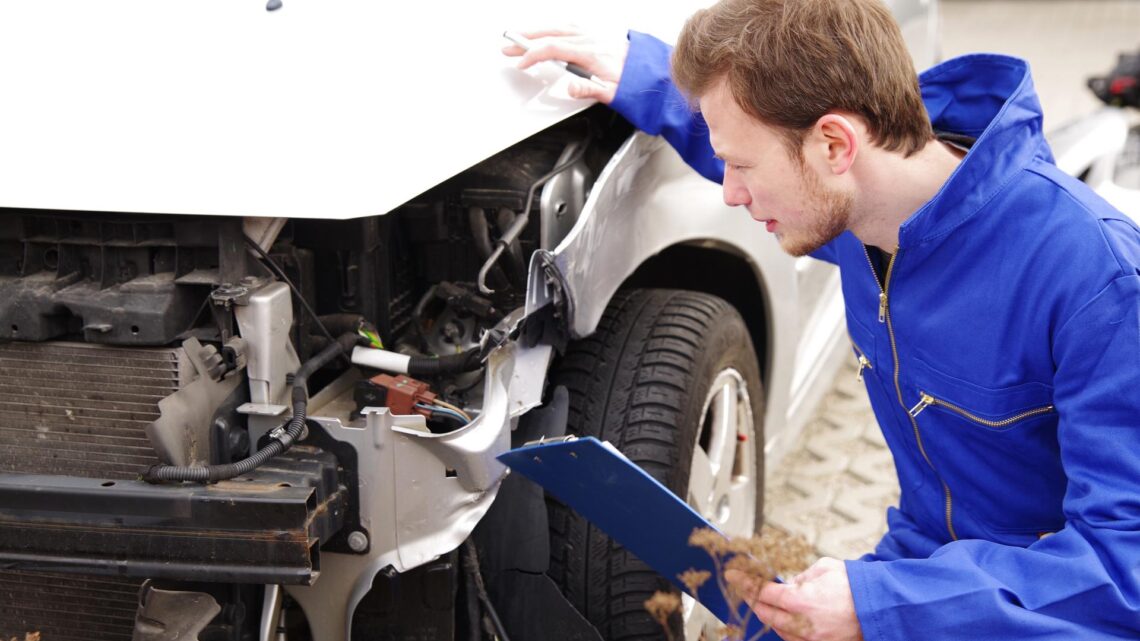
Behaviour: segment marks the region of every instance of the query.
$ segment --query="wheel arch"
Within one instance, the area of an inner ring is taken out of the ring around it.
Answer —
[[[648,258],[621,284],[621,288],[667,288],[697,291],[717,296],[729,302],[744,318],[760,365],[762,382],[767,395],[772,367],[770,300],[755,265],[730,247],[711,242],[701,244],[685,243],[675,244]]]

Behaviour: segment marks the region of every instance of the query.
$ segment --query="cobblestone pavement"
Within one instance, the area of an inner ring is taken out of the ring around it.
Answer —
[[[863,383],[856,380],[854,361],[841,370],[816,416],[806,427],[801,446],[789,454],[777,469],[770,471],[766,480],[766,524],[804,536],[820,555],[843,559],[857,557],[871,550],[885,531],[885,511],[888,506],[897,504],[899,489],[892,458],[872,413]]]
[[[863,384],[856,381],[854,362],[849,358],[813,421],[808,424],[800,442],[775,470],[769,470],[766,485],[766,519],[769,524],[805,536],[820,555],[854,559],[872,549],[885,530],[885,508],[898,502],[898,488],[893,463],[871,411]],[[976,51],[992,51],[1021,56],[1030,62],[1046,116],[1046,131],[1100,107],[1086,87],[1085,78],[1106,72],[1115,63],[1117,52],[1135,51],[1140,42],[1140,1],[1126,0],[942,0],[942,46],[945,57]]]

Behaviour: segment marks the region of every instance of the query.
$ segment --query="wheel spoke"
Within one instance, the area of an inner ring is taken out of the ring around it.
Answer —
[[[713,402],[716,409],[714,413],[714,437],[710,446],[717,449],[709,455],[713,460],[717,492],[722,495],[730,490],[732,479],[732,474],[738,442],[737,431],[740,418],[737,381],[729,377]]]
[[[737,536],[750,536],[754,534],[754,528],[756,492],[756,485],[751,482],[739,482],[728,492],[728,501],[730,517],[727,522],[722,525],[726,534]]]
[[[715,633],[721,626],[720,621],[706,608],[686,594],[682,593],[682,610],[684,617],[684,639],[688,641],[696,641],[702,638],[702,633],[706,634],[703,638],[710,639],[720,638]]]
[[[689,482],[687,502],[695,508],[698,512],[707,517],[712,516],[714,487],[716,481],[711,462],[706,452],[697,445],[694,450]]]

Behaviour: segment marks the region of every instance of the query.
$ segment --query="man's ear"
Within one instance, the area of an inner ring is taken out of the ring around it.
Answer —
[[[850,169],[859,151],[860,143],[856,122],[841,113],[827,113],[818,120],[812,130],[811,143],[815,151],[819,154],[816,159],[826,165],[834,175],[842,175]]]

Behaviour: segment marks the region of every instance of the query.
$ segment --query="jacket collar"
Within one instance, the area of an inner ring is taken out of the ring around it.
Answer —
[[[1042,112],[1026,62],[1016,58],[991,54],[974,54],[953,59],[932,68],[919,76],[923,99],[935,130],[975,137],[976,142],[937,194],[903,223],[900,229],[900,248],[907,248],[938,240],[968,221],[1012,178],[1036,157],[1052,162],[1052,155],[1042,134]]]

